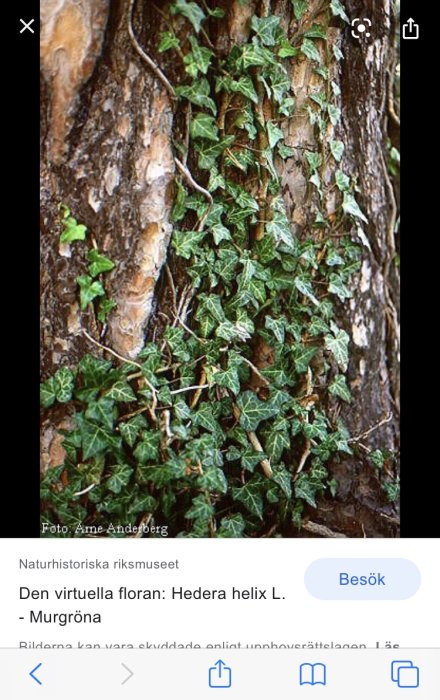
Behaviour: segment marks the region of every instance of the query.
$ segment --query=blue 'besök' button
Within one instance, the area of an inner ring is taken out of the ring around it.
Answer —
[[[335,559],[327,558],[314,561],[307,569],[305,575],[305,586],[314,597],[325,600],[402,600],[413,596],[419,588],[421,580],[420,572],[415,564],[407,559],[395,558],[380,559],[358,558]]]

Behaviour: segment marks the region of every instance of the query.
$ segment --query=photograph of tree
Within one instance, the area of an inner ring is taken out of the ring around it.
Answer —
[[[53,537],[328,538],[399,537],[399,3],[387,0],[41,0],[41,535]]]

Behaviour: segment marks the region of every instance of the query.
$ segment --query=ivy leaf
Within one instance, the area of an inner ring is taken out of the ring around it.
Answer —
[[[173,232],[172,245],[177,255],[186,259],[189,259],[197,253],[200,249],[200,243],[204,237],[206,232],[204,231],[180,231],[176,230]]]
[[[206,78],[200,80],[196,80],[190,85],[177,86],[176,90],[176,94],[181,97],[185,98],[192,103],[200,107],[208,108],[215,116],[217,112],[217,106],[210,96],[210,85]]]
[[[116,265],[108,258],[93,248],[88,252],[87,257],[91,264],[90,264],[88,269],[91,277],[95,277],[104,272],[112,270]]]
[[[240,512],[230,517],[226,517],[221,520],[220,528],[217,533],[217,537],[224,538],[238,538],[242,537],[245,529],[245,521]]]
[[[187,18],[195,29],[196,33],[199,33],[201,28],[201,24],[205,18],[205,14],[201,8],[194,2],[189,2],[186,0],[175,0],[170,7],[171,12],[173,15],[180,14]]]
[[[261,521],[263,518],[263,499],[261,493],[261,487],[259,483],[254,483],[251,481],[240,488],[233,488],[232,495],[234,501],[241,502],[251,514],[257,516]]]
[[[180,44],[178,39],[176,35],[171,32],[167,31],[160,34],[160,41],[159,45],[158,50],[161,53],[171,49],[178,48]]]
[[[348,355],[348,350],[349,336],[345,331],[338,329],[335,335],[325,335],[324,340],[326,349],[331,352],[340,368],[344,373],[347,369],[349,356]]]
[[[313,293],[313,288],[310,282],[302,276],[297,276],[294,280],[294,284],[298,291],[305,296],[310,299],[315,306],[319,306],[320,304],[319,300],[315,296]]]
[[[203,138],[212,141],[219,141],[217,124],[214,117],[204,113],[200,113],[191,121],[190,128],[190,134],[192,138]]]
[[[305,55],[310,59],[318,62],[318,64],[321,60],[320,53],[313,40],[305,38],[301,46],[301,52]]]
[[[273,318],[270,316],[266,316],[265,321],[265,327],[273,332],[276,339],[280,344],[284,343],[285,337],[285,333],[286,319],[284,316],[280,318]]]
[[[121,380],[116,382],[106,394],[106,397],[115,401],[128,403],[136,400],[136,395],[127,381]]]
[[[96,455],[107,450],[107,449],[111,444],[111,435],[101,427],[94,423],[91,423],[83,419],[80,424],[80,429],[83,459],[87,460]]]
[[[220,296],[212,294],[210,295],[204,294],[199,295],[199,307],[197,311],[196,318],[199,319],[203,314],[207,313],[215,319],[220,324],[225,318],[225,313],[222,305]]]
[[[117,306],[117,304],[114,300],[105,298],[101,298],[98,305],[98,313],[97,315],[98,319],[101,323],[105,323],[108,316]]]
[[[278,54],[280,58],[288,58],[298,56],[299,50],[291,45],[287,39],[282,39],[280,43],[280,48]]]
[[[110,431],[112,431],[114,427],[115,413],[115,406],[113,401],[107,397],[102,397],[97,401],[93,401],[88,404],[85,415],[88,420],[97,422],[102,425]]]
[[[60,243],[70,243],[77,240],[83,241],[86,239],[87,227],[81,224],[79,224],[75,218],[71,216],[68,216],[63,219],[63,223],[64,229],[61,234],[60,239]],[[70,210],[66,209],[66,213]]]
[[[195,37],[190,37],[190,42],[193,50],[184,57],[184,62],[186,66],[185,70],[191,77],[196,78],[199,72],[206,75],[210,65],[213,54],[213,52],[209,49],[200,45]]]
[[[351,402],[351,394],[346,382],[346,379],[343,375],[339,374],[335,378],[329,387],[329,391],[332,395],[337,396],[343,400],[349,403]]]
[[[348,289],[343,280],[341,276],[335,273],[332,273],[329,278],[329,282],[328,291],[333,294],[337,295],[340,300],[343,301],[348,298],[352,298],[352,292]]]
[[[136,441],[140,431],[147,426],[145,418],[141,415],[137,415],[131,419],[127,422],[123,422],[119,424],[119,430],[121,435],[127,444],[131,447],[133,447]]]
[[[308,7],[308,0],[292,0],[292,2],[294,10],[295,18],[299,21],[301,20],[306,11]]]
[[[203,475],[198,477],[197,482],[201,488],[206,489],[210,492],[225,494],[227,493],[228,483],[223,470],[217,467],[209,467],[204,469]]]
[[[340,191],[344,192],[350,189],[350,180],[348,176],[341,170],[337,170],[335,176],[336,185]]]
[[[345,21],[348,23],[350,21],[342,4],[340,0],[331,0],[330,5],[330,6],[333,16],[339,16]]]
[[[212,505],[208,503],[204,495],[200,495],[195,497],[192,501],[192,505],[189,510],[185,513],[185,518],[189,519],[208,520],[211,518],[214,513],[214,509]]]
[[[213,406],[206,402],[204,402],[201,406],[199,410],[195,412],[193,416],[193,420],[195,425],[200,425],[210,432],[215,433],[219,430],[219,425],[217,419],[214,414]]]
[[[316,508],[315,494],[315,490],[311,484],[306,474],[300,474],[300,475],[295,485],[295,489],[294,489],[296,498],[304,500],[312,507]]]
[[[306,372],[310,364],[311,359],[313,358],[317,351],[317,347],[309,347],[300,345],[294,350],[293,357],[295,365],[295,369],[298,374],[302,374]]]
[[[54,377],[50,377],[48,380],[40,385],[40,402],[44,409],[52,406],[56,399],[56,390]]]
[[[105,291],[101,282],[97,280],[93,281],[92,277],[88,275],[77,276],[76,280],[80,288],[80,302],[81,310],[85,310],[88,306],[96,297],[105,295]]]
[[[281,18],[275,15],[270,15],[267,17],[259,18],[254,15],[251,21],[251,26],[258,36],[262,44],[266,46],[274,46],[279,42],[280,34],[280,24]]]
[[[245,44],[242,49],[241,60],[240,59],[241,66],[245,71],[252,66],[256,66],[267,67],[276,64],[276,60],[275,57],[270,50],[255,43],[250,44]]]
[[[272,150],[279,141],[283,139],[284,137],[283,131],[275,124],[271,121],[267,121],[267,130],[269,145]]]
[[[74,387],[74,376],[71,370],[66,367],[61,367],[55,374],[53,378],[54,380],[54,386],[55,396],[58,402],[62,403],[66,403],[71,400]]]
[[[214,374],[213,380],[215,384],[225,387],[232,391],[236,396],[240,390],[240,383],[239,376],[237,368],[233,366],[229,366],[226,370],[222,370],[218,371]]]
[[[240,410],[240,424],[245,430],[254,431],[257,429],[261,421],[266,420],[278,413],[278,408],[269,405],[265,402],[260,400],[253,391],[245,391],[237,397],[237,405]]]
[[[343,142],[339,140],[333,140],[331,141],[330,142],[330,149],[332,154],[334,158],[338,163],[341,161],[344,151],[345,147]]]
[[[334,105],[329,104],[328,107],[328,112],[330,120],[333,126],[336,126],[340,120],[341,115],[341,111],[340,108],[339,108]]]
[[[292,475],[284,468],[274,468],[273,472],[272,479],[281,489],[286,497],[290,499],[292,495]]]
[[[159,455],[160,439],[160,432],[148,430],[142,433],[142,439],[135,448],[133,454],[139,464],[144,465],[150,462],[153,462],[158,459]]]
[[[238,80],[232,82],[231,87],[232,92],[238,92],[242,94],[256,104],[258,103],[258,96],[256,91],[251,76],[243,76]]]
[[[109,490],[118,495],[121,491],[129,482],[133,472],[133,469],[129,465],[125,464],[117,464],[110,467],[112,473],[110,477],[106,480],[106,485]]]
[[[307,30],[304,34],[305,37],[310,38],[326,39],[326,33],[324,29],[321,25],[315,23],[312,27],[311,29]]]
[[[344,192],[343,203],[343,209],[346,214],[349,214],[356,218],[360,219],[366,223],[368,223],[367,219],[361,210],[355,199],[353,195],[348,192]]]
[[[290,441],[288,432],[284,430],[279,431],[277,430],[273,430],[268,435],[265,444],[265,451],[275,464],[280,461],[283,451],[290,448]]]
[[[217,259],[214,270],[221,278],[227,282],[232,281],[236,276],[236,270],[239,259],[238,255],[234,250],[226,249],[227,248],[218,250]]]

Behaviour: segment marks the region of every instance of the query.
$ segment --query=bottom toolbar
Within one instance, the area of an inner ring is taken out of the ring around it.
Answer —
[[[152,650],[130,649],[0,649],[0,698],[7,700],[25,700],[37,697],[47,700],[76,700],[80,697],[104,697],[108,700],[176,697],[194,700],[217,698],[219,689],[225,690],[221,697],[232,700],[248,697],[259,700],[274,696],[289,698],[324,697],[329,700],[369,700],[373,697],[403,698],[405,688],[409,696],[423,700],[437,700],[440,696],[440,649],[276,649],[156,649]]]

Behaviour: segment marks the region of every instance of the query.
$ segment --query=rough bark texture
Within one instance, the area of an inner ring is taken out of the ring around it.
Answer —
[[[159,294],[155,294],[155,285],[166,257],[171,228],[169,217],[173,199],[174,156],[172,147],[173,105],[168,92],[136,52],[127,32],[128,2],[123,0],[83,2],[42,0],[42,16],[53,16],[42,35],[42,375],[46,376],[62,364],[74,365],[90,347],[80,330],[83,323],[96,338],[94,318],[79,313],[76,279],[84,263],[76,249],[59,245],[59,203],[67,202],[78,220],[86,224],[103,251],[119,263],[109,278],[110,294],[118,303],[117,310],[110,319],[104,342],[126,356],[134,358],[142,347],[147,323]],[[364,245],[364,258],[351,303],[339,310],[343,325],[352,338],[349,377],[354,402],[342,414],[353,436],[358,436],[394,411],[398,402],[396,358],[396,281],[392,263],[394,244],[395,198],[385,163],[389,77],[393,59],[391,0],[380,3],[349,0],[347,8],[352,16],[369,16],[376,30],[371,42],[354,40],[337,20],[329,29],[330,43],[342,44],[345,57],[340,73],[336,67],[332,78],[340,85],[343,126],[337,135],[344,143],[351,174],[358,179],[360,203],[370,222],[365,230],[371,250]],[[332,468],[340,486],[336,502],[324,499],[309,517],[318,524],[303,531],[304,536],[320,536],[319,523],[352,537],[396,536],[393,507],[386,503],[371,465],[347,456]],[[296,117],[283,123],[287,144],[296,149],[293,158],[277,162],[288,212],[297,235],[305,235],[314,217],[314,194],[305,176],[301,160],[303,149],[317,146],[314,133],[303,107],[319,80],[307,59],[292,62],[291,80],[297,103]],[[247,37],[249,20],[257,3],[224,2],[218,4],[229,11],[216,36],[216,48],[224,53]],[[169,59],[155,52],[162,20],[152,4],[138,2],[133,27],[143,47],[160,62],[169,77],[174,71]],[[368,445],[397,450],[397,426],[391,421],[375,432]],[[291,3],[286,0],[272,1],[272,12],[281,15],[289,35],[296,30]],[[313,2],[309,11],[319,13],[321,2]]]

